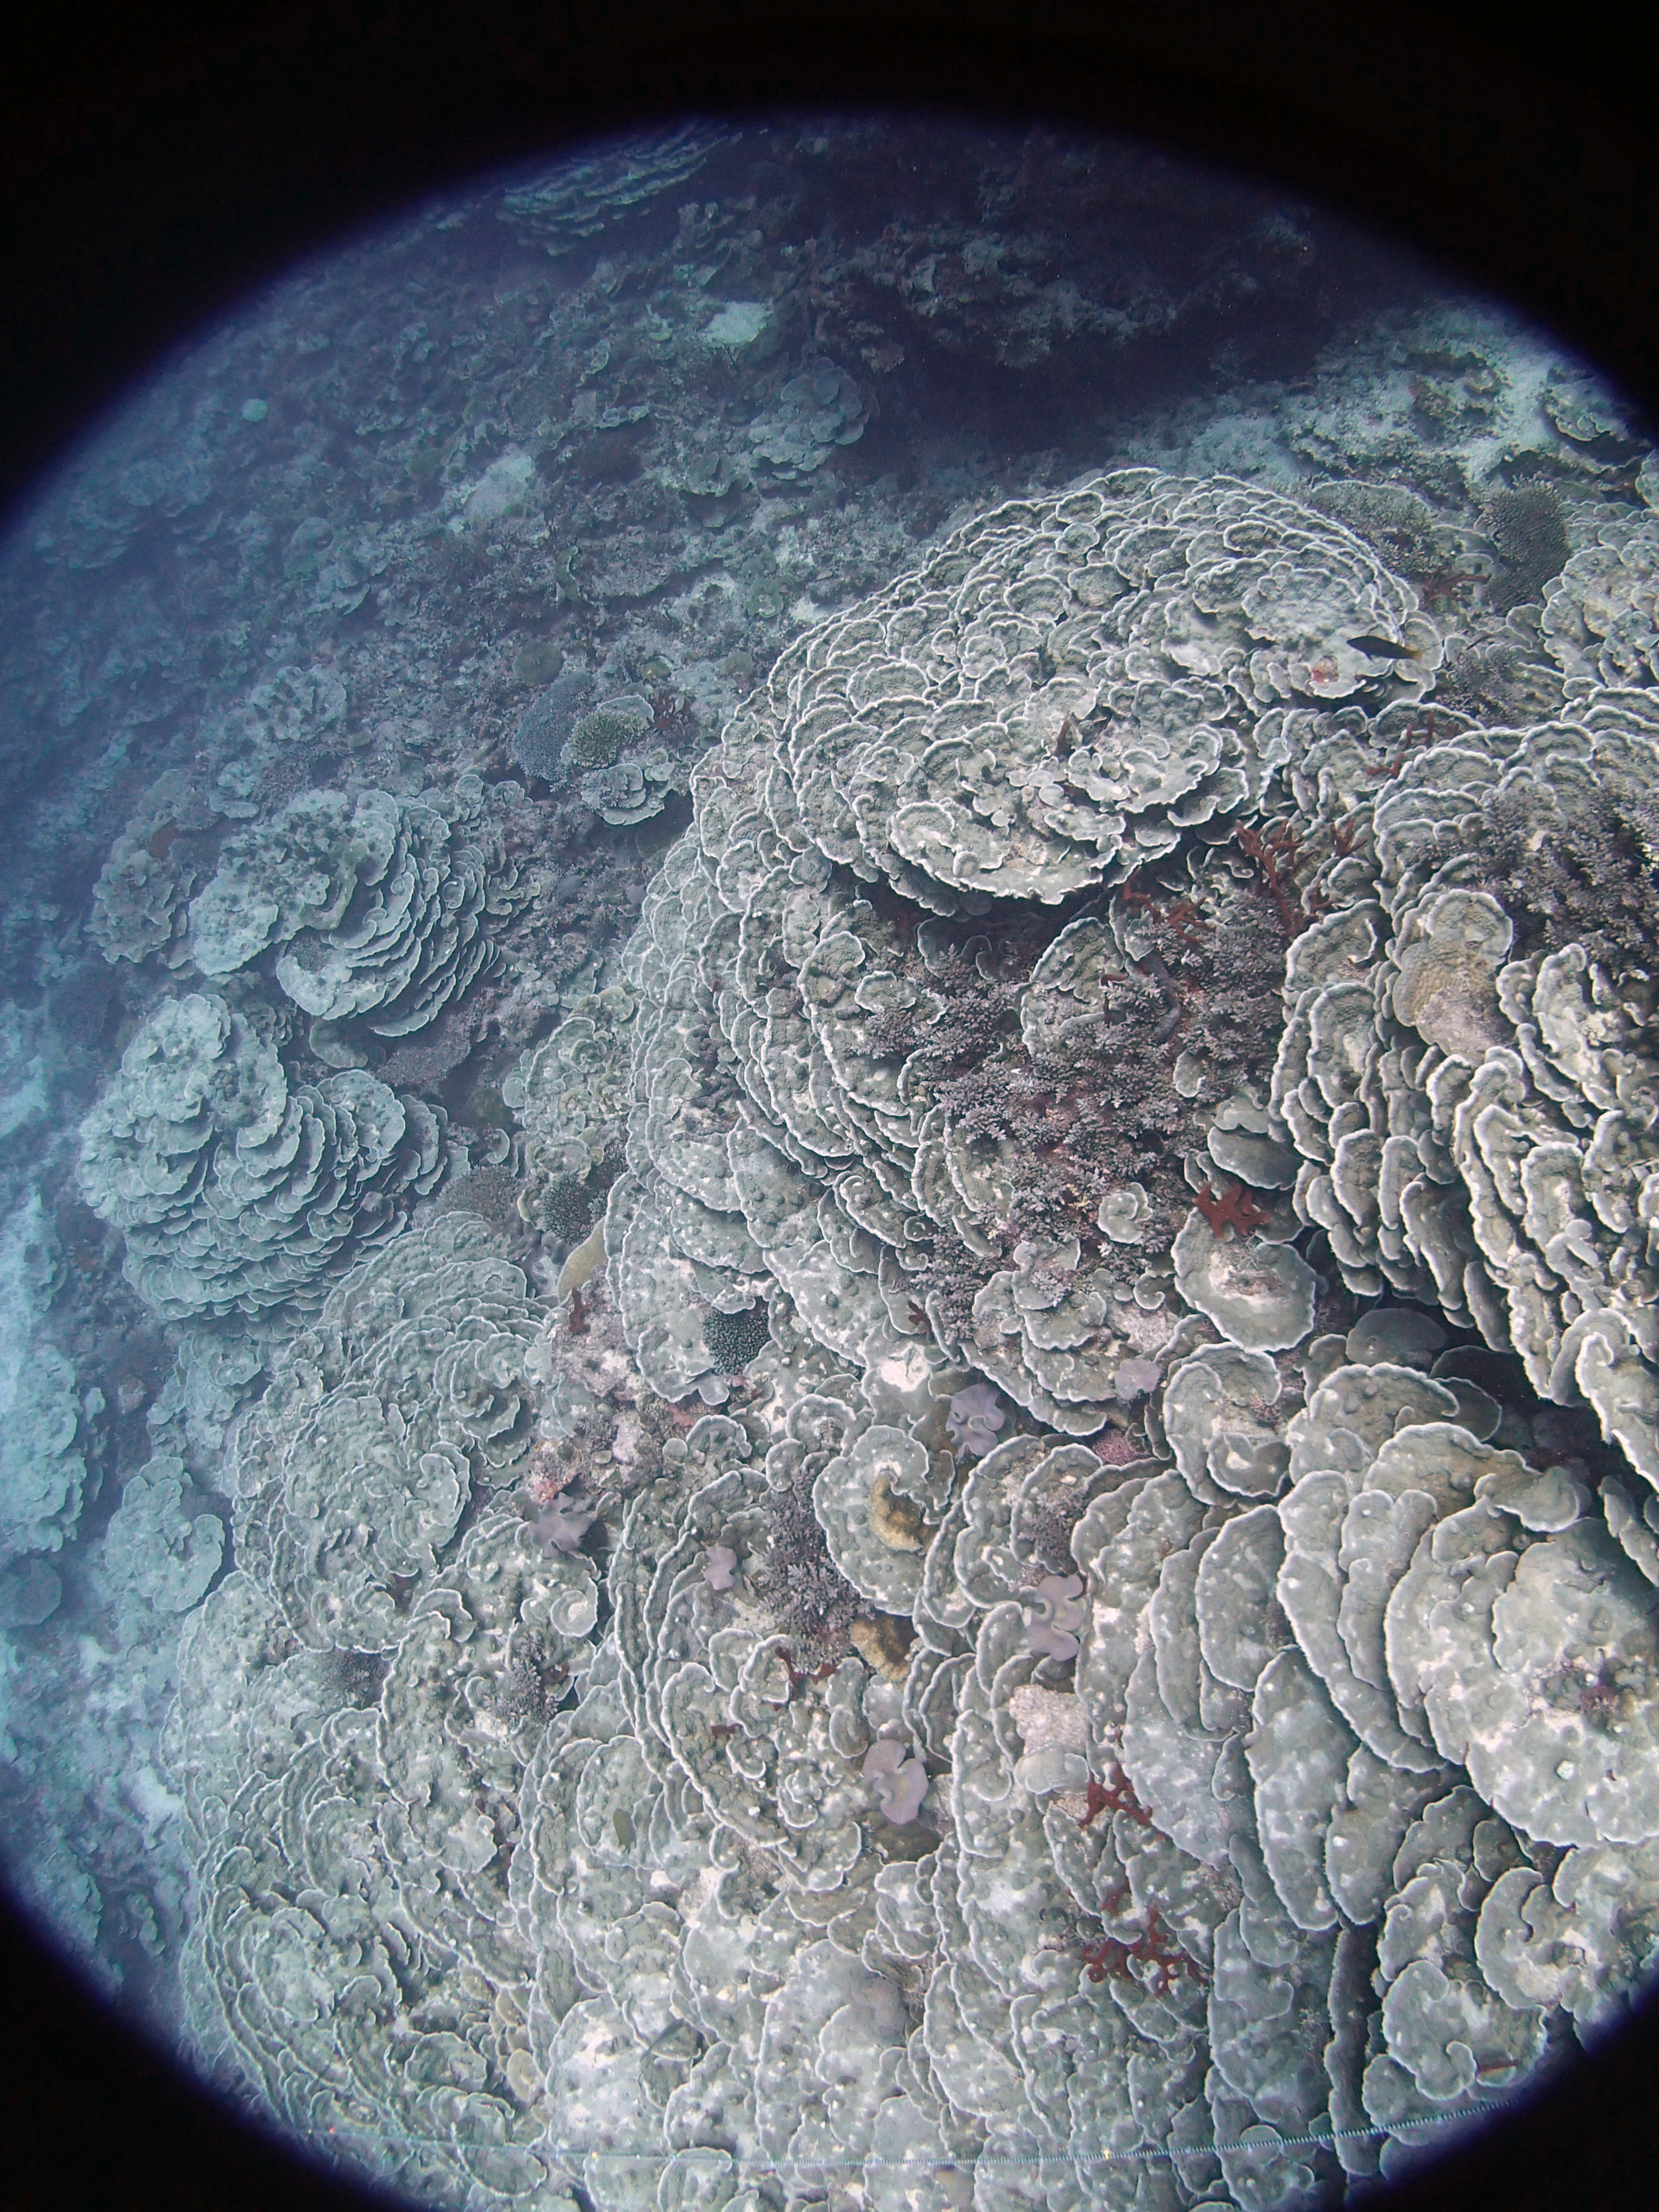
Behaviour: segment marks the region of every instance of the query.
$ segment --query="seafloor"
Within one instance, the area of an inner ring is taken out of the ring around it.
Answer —
[[[1659,1060],[1651,953],[1659,917],[1659,458],[1620,398],[1550,338],[1319,213],[1128,147],[885,122],[686,129],[453,196],[323,258],[180,353],[46,484],[0,549],[6,860],[0,1060],[0,1826],[6,1875],[98,1983],[254,2107],[425,2202],[588,2211],[1314,2204],[1401,2172],[1619,2021],[1659,1947]]]

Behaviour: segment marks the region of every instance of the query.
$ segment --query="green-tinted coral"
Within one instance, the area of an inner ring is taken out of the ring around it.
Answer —
[[[549,642],[540,641],[524,647],[515,655],[513,664],[513,674],[515,681],[526,684],[543,684],[559,675],[564,656],[561,648]]]
[[[613,765],[624,746],[639,741],[651,726],[651,711],[646,701],[630,696],[605,701],[579,719],[574,726],[567,749],[571,765],[589,769]]]

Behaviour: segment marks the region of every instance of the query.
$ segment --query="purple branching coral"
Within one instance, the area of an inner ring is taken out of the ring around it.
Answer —
[[[1135,1404],[1156,1389],[1161,1378],[1161,1370],[1156,1362],[1131,1358],[1121,1363],[1115,1376],[1115,1387],[1119,1403],[1127,1406]]]

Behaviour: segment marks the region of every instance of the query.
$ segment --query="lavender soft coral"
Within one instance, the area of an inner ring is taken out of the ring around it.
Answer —
[[[733,1547],[717,1543],[709,1547],[704,1573],[704,1580],[709,1589],[724,1592],[732,1587],[738,1565],[738,1555]]]
[[[916,1818],[927,1789],[929,1777],[922,1762],[908,1754],[903,1744],[884,1739],[873,1745],[865,1758],[862,1773],[875,1790],[881,1814],[896,1826],[906,1826]]]
[[[988,1383],[979,1383],[957,1392],[951,1399],[945,1430],[959,1457],[980,1458],[994,1446],[1007,1417],[998,1391]]]
[[[594,1507],[583,1499],[563,1494],[555,1496],[544,1507],[534,1524],[538,1539],[551,1548],[568,1553],[576,1551],[598,1516]]]
[[[1079,1648],[1079,1638],[1088,1625],[1088,1610],[1081,1601],[1085,1584],[1080,1576],[1045,1575],[1026,1599],[1035,1617],[1029,1621],[1026,1631],[1027,1649],[1036,1654],[1066,1664],[1076,1658]]]

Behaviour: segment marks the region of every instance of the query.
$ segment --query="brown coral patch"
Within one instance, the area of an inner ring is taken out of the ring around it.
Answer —
[[[872,1620],[856,1619],[849,1625],[849,1639],[869,1666],[884,1680],[902,1682],[908,1674],[909,1651],[915,1636],[909,1620],[885,1613],[877,1613]]]

